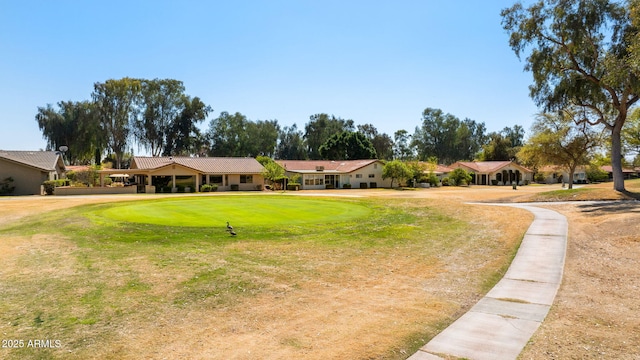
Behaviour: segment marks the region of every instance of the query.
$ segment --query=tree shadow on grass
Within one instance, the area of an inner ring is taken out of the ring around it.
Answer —
[[[639,200],[640,200],[640,193],[633,192],[627,191],[629,190],[625,190],[621,192],[621,193],[628,197],[632,199]]]
[[[584,213],[599,213],[620,214],[624,213],[631,214],[640,214],[640,201],[627,200],[625,201],[606,201],[591,203],[582,204],[577,206],[580,211]]]

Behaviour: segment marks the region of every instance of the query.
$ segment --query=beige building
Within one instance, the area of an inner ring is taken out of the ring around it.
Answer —
[[[472,184],[481,185],[510,185],[514,183],[520,185],[533,182],[533,171],[530,170],[512,161],[480,161],[468,162],[460,161],[448,166],[452,169],[461,168],[472,174]]]
[[[16,187],[10,195],[40,195],[43,193],[42,186],[43,182],[50,180],[55,180],[63,178],[65,173],[65,166],[62,157],[58,152],[50,151],[10,151],[0,150],[0,181],[10,178],[14,179],[10,186]]]
[[[560,166],[554,165],[547,165],[540,168],[538,172],[543,174],[545,183],[548,184],[558,183],[562,182],[567,183],[569,180],[569,174],[567,171],[567,169]],[[577,166],[574,172],[573,177],[573,183],[586,183],[587,181],[586,166]]]
[[[140,192],[175,192],[182,188],[187,193],[192,190],[199,191],[204,184],[216,185],[218,191],[241,190],[239,191],[262,190],[264,183],[264,178],[262,174],[264,167],[253,158],[215,157],[150,157],[136,156],[132,158],[130,169],[100,170],[100,177],[101,185],[105,184],[105,180],[108,176],[126,178],[127,184],[135,184]]]
[[[291,178],[296,175],[300,176],[301,189],[309,190],[326,189],[334,189],[349,187],[354,188],[365,188],[390,187],[391,183],[391,179],[382,179],[383,162],[379,160],[370,159],[368,160],[338,160],[334,161],[328,160],[277,160],[276,162],[285,169],[285,175]]]

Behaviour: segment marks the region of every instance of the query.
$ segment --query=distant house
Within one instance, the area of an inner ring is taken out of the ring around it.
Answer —
[[[623,168],[622,170],[624,179],[629,179],[634,178],[638,176],[638,171],[635,169]],[[610,165],[604,165],[606,166],[601,166],[601,170],[602,170],[608,173],[609,179],[609,180],[613,180],[613,173],[612,166]]]
[[[42,183],[49,180],[55,180],[63,178],[65,173],[65,166],[62,157],[58,152],[50,151],[10,151],[0,150],[0,181],[10,177],[14,180],[12,184],[15,188],[11,195],[38,195],[42,194]]]
[[[217,185],[218,191],[239,190],[262,190],[264,183],[264,178],[262,174],[264,167],[253,158],[221,157],[155,157],[133,156],[130,169],[106,170],[100,171],[101,186],[105,183],[105,179],[110,176],[126,177],[128,183],[136,184],[140,192],[175,192],[179,189],[190,190],[200,190],[201,186],[205,184]]]
[[[285,174],[290,178],[296,175],[300,175],[301,189],[327,189],[351,187],[352,188],[363,188],[390,187],[391,183],[391,179],[382,179],[382,171],[384,164],[381,160],[370,159],[368,160],[338,160],[334,161],[328,160],[276,160],[277,163],[285,169]]]
[[[433,173],[437,178],[438,180],[442,181],[443,178],[448,176],[451,171],[453,171],[454,170],[450,167],[445,165],[439,164],[437,164],[434,169],[422,171],[424,172],[423,173],[428,175],[429,173]],[[431,164],[424,162],[419,162],[420,165],[427,168],[428,169]]]
[[[566,168],[556,165],[547,165],[540,168],[537,172],[543,174],[545,183],[550,184],[569,181],[569,174]],[[586,175],[587,167],[585,166],[577,166],[574,172],[573,181],[575,183],[587,183],[587,173]]]
[[[520,185],[533,180],[533,171],[530,170],[512,161],[482,161],[468,162],[460,161],[448,166],[453,169],[461,168],[472,174],[472,184],[481,185],[509,185],[515,182]]]

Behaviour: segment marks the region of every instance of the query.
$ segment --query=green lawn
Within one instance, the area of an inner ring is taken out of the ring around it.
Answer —
[[[217,227],[226,226],[227,221],[237,227],[248,227],[255,226],[270,227],[275,226],[298,225],[311,223],[320,224],[330,222],[340,222],[347,221],[368,215],[370,211],[367,207],[349,202],[311,199],[295,197],[273,196],[214,196],[132,202],[95,211],[96,216],[119,221],[175,226],[200,227]]]

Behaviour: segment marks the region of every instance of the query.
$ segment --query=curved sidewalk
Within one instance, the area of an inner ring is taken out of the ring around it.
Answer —
[[[553,302],[562,279],[566,249],[568,225],[565,217],[554,211],[536,207],[531,204],[490,204],[497,206],[509,206],[525,209],[533,213],[535,217],[524,237],[520,247],[505,276],[469,311],[440,333],[407,360],[432,360],[444,357],[455,357],[479,360],[486,359],[516,359],[531,337],[545,318]]]

